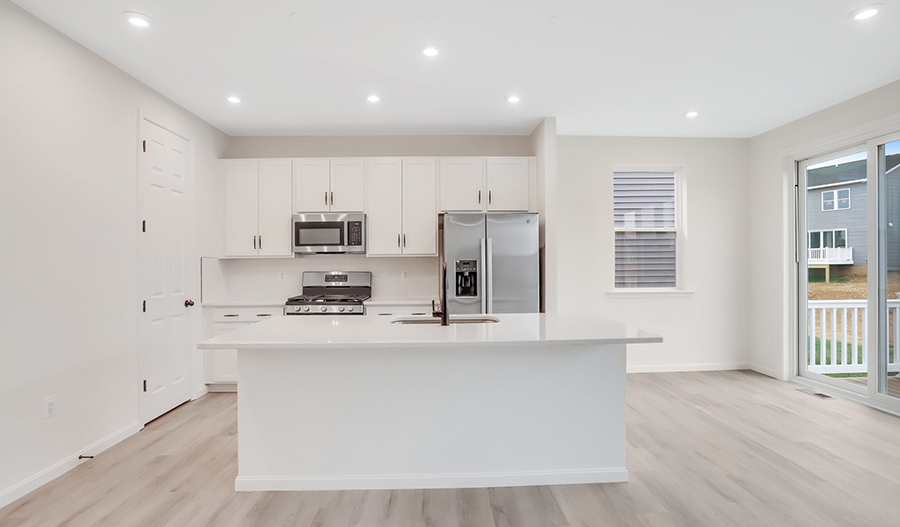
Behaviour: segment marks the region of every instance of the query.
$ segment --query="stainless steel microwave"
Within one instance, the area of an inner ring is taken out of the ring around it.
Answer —
[[[366,254],[366,217],[364,213],[301,213],[293,215],[292,229],[293,243],[293,253],[300,254],[344,253],[353,254]]]

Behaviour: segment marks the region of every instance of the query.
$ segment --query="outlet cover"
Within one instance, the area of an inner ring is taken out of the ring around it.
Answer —
[[[401,281],[408,281],[409,277],[409,271],[407,270],[402,270],[401,273]]]

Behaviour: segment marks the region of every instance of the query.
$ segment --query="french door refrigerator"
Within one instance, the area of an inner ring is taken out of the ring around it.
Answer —
[[[443,237],[444,261],[447,265],[447,297],[448,311],[452,314],[534,313],[540,312],[540,277],[538,215],[534,213],[486,213],[452,212],[444,214]]]

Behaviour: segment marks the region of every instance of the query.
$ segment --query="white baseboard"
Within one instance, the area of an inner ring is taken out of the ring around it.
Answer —
[[[757,364],[750,364],[749,369],[762,374],[773,378],[779,380],[788,380],[783,378],[783,374],[779,371],[774,370]]]
[[[237,383],[211,383],[207,385],[207,389],[209,393],[216,393],[229,392],[227,393],[237,392]]]
[[[627,373],[676,372],[707,371],[742,370],[751,368],[749,363],[700,363],[698,364],[680,364],[658,365],[630,365],[626,368]]]
[[[599,483],[628,482],[628,470],[624,467],[619,468],[559,471],[540,471],[509,473],[396,475],[354,477],[350,476],[334,477],[246,476],[238,476],[235,481],[235,491],[302,491],[325,490],[383,490],[457,488],[476,488]]]
[[[18,483],[0,492],[0,508],[4,507],[65,473],[86,460],[78,460],[79,455],[94,456],[135,434],[144,427],[136,422],[65,458],[57,463]]]
[[[196,390],[195,390],[191,400],[196,400],[210,392],[208,385],[204,385],[203,387]]]

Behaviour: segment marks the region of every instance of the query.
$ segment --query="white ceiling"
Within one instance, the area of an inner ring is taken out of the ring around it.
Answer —
[[[529,134],[543,116],[557,116],[559,134],[648,136],[750,137],[900,78],[900,0],[457,0],[12,0],[20,6],[223,131],[232,135],[429,134]],[[887,3],[881,14],[862,23],[848,19],[848,12],[873,1]],[[122,11],[139,11],[155,19],[153,27],[142,31],[126,23]],[[440,48],[440,56],[430,60],[420,53],[427,44]],[[244,99],[238,106],[225,101],[233,93]],[[513,92],[522,98],[515,106],[504,99]],[[691,121],[683,115],[692,108],[701,114]],[[373,92],[382,98],[376,105],[365,100]],[[562,14],[567,21],[553,25],[549,19]]]

